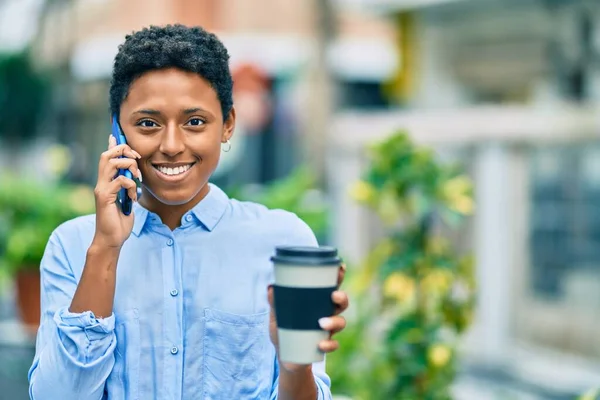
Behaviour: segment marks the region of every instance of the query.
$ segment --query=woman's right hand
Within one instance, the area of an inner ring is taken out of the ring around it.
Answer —
[[[98,172],[98,180],[94,190],[96,209],[96,226],[94,243],[105,247],[120,248],[130,235],[133,228],[134,212],[127,216],[123,214],[117,201],[118,192],[122,188],[126,188],[130,197],[137,202],[137,189],[135,181],[124,176],[117,176],[118,169],[127,169],[141,181],[141,174],[136,161],[142,157],[126,144],[116,145],[115,139],[111,134],[108,149],[100,157]]]

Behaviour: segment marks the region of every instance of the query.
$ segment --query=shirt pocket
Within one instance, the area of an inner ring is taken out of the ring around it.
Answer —
[[[273,346],[269,337],[269,312],[247,315],[237,315],[213,309],[204,309],[205,325],[203,344],[204,351],[203,382],[204,398],[213,400],[220,399],[269,399],[272,385],[275,355]]]
[[[135,400],[139,399],[138,387],[139,375],[140,351],[140,331],[139,314],[137,309],[133,309],[126,312],[116,315],[115,328],[116,341],[117,341],[114,354],[115,358],[115,363],[112,371],[107,381],[108,398],[118,400]]]

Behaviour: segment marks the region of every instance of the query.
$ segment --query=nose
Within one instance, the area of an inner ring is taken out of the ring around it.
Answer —
[[[181,153],[185,150],[184,135],[181,131],[176,124],[168,124],[164,132],[163,133],[161,143],[159,149],[162,153],[167,155],[171,157],[175,156]]]

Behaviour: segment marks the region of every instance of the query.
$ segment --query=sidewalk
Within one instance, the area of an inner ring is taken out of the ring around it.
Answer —
[[[33,340],[24,333],[17,322],[13,322],[1,321],[0,327],[0,400],[29,400],[28,389],[27,373],[30,367],[34,355],[35,347]]]
[[[555,390],[545,385],[541,386],[528,381],[526,377],[516,376],[506,371],[493,369],[482,366],[471,365],[465,368],[454,386],[455,400],[575,400],[577,396],[582,393]]]
[[[471,376],[466,375],[460,377],[454,387],[454,400],[549,400],[549,398],[535,395],[517,389],[513,387],[507,387],[497,382],[495,383],[482,380]]]

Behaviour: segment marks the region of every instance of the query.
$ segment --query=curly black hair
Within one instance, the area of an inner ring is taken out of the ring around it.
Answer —
[[[226,119],[233,105],[232,92],[233,82],[229,67],[229,54],[222,42],[213,34],[200,27],[189,27],[179,24],[160,26],[151,26],[126,36],[124,43],[120,45],[114,62],[110,87],[110,108],[111,114],[119,114],[120,106],[127,96],[132,82],[147,71],[173,67],[198,74],[208,81],[216,92],[220,102],[224,119]]]

